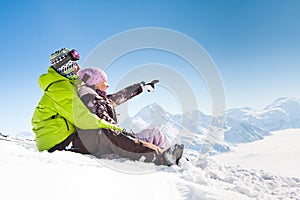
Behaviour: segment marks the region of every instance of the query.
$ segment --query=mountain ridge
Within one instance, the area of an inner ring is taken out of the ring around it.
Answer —
[[[249,107],[230,109],[226,111],[225,118],[225,122],[223,128],[224,133],[220,140],[215,145],[219,146],[214,148],[218,152],[221,148],[224,152],[229,150],[228,146],[233,144],[246,143],[262,139],[266,136],[270,135],[272,131],[281,130],[291,128],[300,128],[300,98],[294,97],[280,97],[261,110],[256,110]],[[145,128],[154,127],[159,127],[162,132],[168,136],[171,140],[177,137],[179,132],[185,132],[191,137],[186,141],[193,141],[190,145],[191,148],[196,148],[197,145],[202,146],[201,141],[210,130],[213,117],[205,114],[199,110],[190,111],[180,114],[171,114],[158,104],[154,103],[146,106],[134,116],[127,119],[120,126],[128,128],[138,132]]]

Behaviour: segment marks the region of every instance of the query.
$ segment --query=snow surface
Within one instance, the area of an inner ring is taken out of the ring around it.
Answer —
[[[209,157],[202,157],[195,151],[187,149],[185,153],[190,158],[190,162],[183,159],[180,167],[176,166],[169,167],[157,166],[147,163],[129,161],[124,159],[114,160],[97,159],[92,156],[83,155],[69,152],[56,152],[52,153],[42,152],[37,152],[34,141],[24,139],[20,140],[0,136],[0,189],[0,199],[6,200],[17,199],[43,200],[66,199],[134,199],[160,199],[164,200],[171,199],[224,200],[263,199],[300,199],[300,179],[280,176],[262,170],[248,169],[238,166],[223,165],[220,160]],[[271,157],[277,161],[276,153]]]
[[[270,171],[275,174],[283,176],[297,177],[300,178],[300,129],[288,129],[286,130],[276,131],[272,132],[272,136],[267,136],[262,140],[258,140],[251,143],[241,144],[235,146],[231,146],[231,152],[219,154],[214,156],[214,158],[223,163],[234,165],[238,164],[244,167],[258,169],[264,169]]]

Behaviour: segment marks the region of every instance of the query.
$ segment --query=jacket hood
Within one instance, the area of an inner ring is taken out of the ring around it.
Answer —
[[[39,84],[42,90],[45,91],[52,83],[62,81],[74,81],[71,79],[69,79],[63,76],[58,73],[50,66],[48,70],[48,73],[46,74],[41,75],[39,79]]]
[[[98,95],[96,91],[93,89],[89,87],[85,86],[81,86],[78,90],[78,94],[80,98],[84,96],[85,95],[89,94]]]

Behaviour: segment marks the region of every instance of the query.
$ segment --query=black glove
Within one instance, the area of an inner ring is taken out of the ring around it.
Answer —
[[[152,82],[148,83],[142,82],[143,87],[143,91],[145,89],[149,92],[153,92],[155,88],[155,84],[159,82],[159,80],[153,80]]]
[[[135,138],[136,138],[135,134],[132,130],[128,131],[125,129],[123,129],[122,132],[123,135],[128,136]]]

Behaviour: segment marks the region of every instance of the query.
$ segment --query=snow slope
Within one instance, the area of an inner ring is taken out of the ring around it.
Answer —
[[[300,178],[300,144],[300,129],[286,129],[288,130],[276,131],[272,132],[271,136],[266,137],[262,140],[255,141],[251,143],[240,144],[235,147],[231,146],[231,150],[230,152],[217,155],[213,157],[221,162],[232,165],[240,165],[244,167],[258,169],[264,169],[276,174],[283,176],[298,177]]]
[[[100,160],[93,157],[69,152],[56,152],[52,153],[42,152],[37,152],[34,141],[28,140],[21,140],[0,136],[0,189],[0,199],[6,200],[17,199],[43,200],[64,199],[144,199],[187,199],[216,200],[271,199],[300,199],[300,179],[283,177],[263,171],[223,165],[218,161],[210,157],[201,158],[196,151],[188,150],[184,153],[190,157],[191,162],[183,160],[180,167],[176,166],[167,167],[144,163],[125,160]]]

